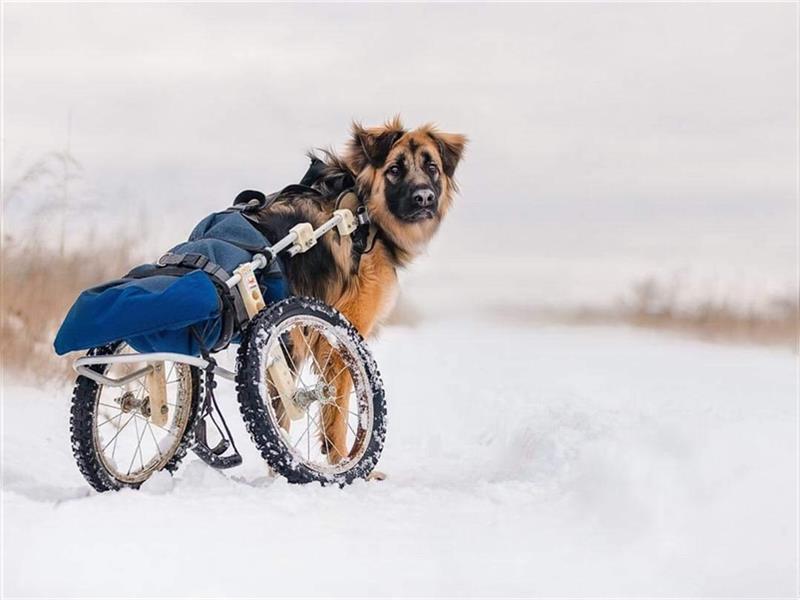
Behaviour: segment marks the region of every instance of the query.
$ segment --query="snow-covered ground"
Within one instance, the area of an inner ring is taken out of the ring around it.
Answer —
[[[625,329],[544,327],[532,329],[507,328],[477,321],[452,321],[414,329],[388,328],[373,346],[384,376],[389,402],[389,432],[381,467],[390,477],[384,482],[361,482],[345,489],[293,486],[271,478],[244,435],[229,386],[219,393],[246,460],[243,466],[219,474],[190,455],[175,478],[155,477],[141,490],[100,495],[90,492],[74,465],[68,441],[68,392],[58,388],[35,389],[7,378],[4,389],[3,593],[9,596],[270,596],[274,595],[583,596],[794,596],[797,591],[797,522],[798,434],[796,357],[786,350],[721,346]]]

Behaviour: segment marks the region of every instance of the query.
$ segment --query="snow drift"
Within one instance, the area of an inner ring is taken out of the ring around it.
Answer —
[[[140,490],[98,495],[90,491],[73,464],[68,438],[68,390],[34,389],[7,382],[3,393],[4,498],[3,593],[13,596],[272,596],[276,595],[619,596],[789,596],[797,593],[797,412],[794,356],[783,350],[718,346],[639,332],[594,328],[503,329],[476,321],[454,321],[417,329],[388,328],[373,347],[385,381],[389,411],[388,437],[380,468],[390,474],[387,482],[360,482],[344,489],[291,485],[270,476],[243,432],[230,386],[218,393],[246,460],[242,467],[221,474],[190,458],[174,478],[159,474]]]

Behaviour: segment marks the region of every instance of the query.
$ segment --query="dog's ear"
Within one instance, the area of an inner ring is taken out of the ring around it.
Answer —
[[[392,147],[406,132],[399,118],[395,117],[390,121],[386,122],[383,126],[369,128],[365,128],[358,123],[353,123],[352,136],[347,148],[346,155],[347,162],[352,170],[357,174],[369,165],[376,167],[383,165],[388,154]]]
[[[445,174],[449,177],[453,177],[455,171],[458,164],[462,157],[465,148],[468,141],[467,137],[461,134],[443,133],[432,128],[428,130],[428,134],[437,144],[443,163],[443,169]]]

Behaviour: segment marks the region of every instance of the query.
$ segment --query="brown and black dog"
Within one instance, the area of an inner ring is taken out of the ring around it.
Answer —
[[[318,298],[341,311],[364,337],[369,337],[392,309],[397,293],[397,269],[405,266],[424,249],[450,208],[457,188],[453,178],[467,141],[464,135],[441,132],[429,124],[407,131],[397,117],[382,126],[366,128],[354,123],[351,137],[343,153],[325,152],[321,158],[313,156],[316,174],[303,180],[318,193],[305,192],[299,186],[291,187],[257,215],[261,228],[273,243],[297,223],[307,221],[316,227],[331,217],[342,189],[353,189],[369,215],[371,230],[368,250],[358,253],[350,237],[340,237],[335,232],[322,237],[311,250],[284,263],[292,294]],[[323,413],[323,449],[334,464],[345,455],[346,422],[340,417],[348,412],[345,405]],[[349,396],[350,381],[346,371],[336,386],[345,402]],[[341,371],[337,364],[329,368]]]

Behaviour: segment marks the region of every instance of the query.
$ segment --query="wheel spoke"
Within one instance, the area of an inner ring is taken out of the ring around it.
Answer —
[[[172,429],[169,429],[155,423],[152,423],[152,425],[169,433],[173,433]]]
[[[120,410],[118,414],[111,417],[107,419],[101,423],[97,424],[97,428],[98,428],[112,421],[122,414],[124,412]]]
[[[307,437],[307,457],[309,461],[311,458],[311,436],[310,433]],[[309,430],[311,425],[309,412],[307,409],[306,413],[307,423],[307,431]]]
[[[312,421],[316,426],[318,430],[322,433],[325,440],[329,443],[328,451],[333,444],[327,434],[324,425],[324,416],[320,407],[320,419],[321,423],[318,423],[310,413],[308,409],[305,414],[309,415]],[[310,458],[310,450],[309,452],[309,460]]]
[[[145,428],[143,425],[141,433],[139,436],[137,444],[137,449],[139,454],[141,467],[144,471],[144,464],[143,455],[141,447],[141,443],[145,432]],[[138,422],[135,422],[135,425],[138,433]]]
[[[156,437],[149,420],[145,422],[148,429],[149,429],[153,440],[160,459],[164,458],[163,457]]]
[[[165,375],[165,380],[168,381],[172,375],[176,367],[176,363],[173,362],[171,365],[169,370],[166,376]]]
[[[117,432],[113,437],[102,449],[103,452],[113,441],[114,445],[112,451],[112,458],[114,457],[114,453],[116,448],[116,441],[121,433],[134,417],[136,413],[133,413],[129,419],[125,423],[122,427],[119,428]],[[120,421],[121,423],[123,413],[121,411],[120,416]]]
[[[343,368],[339,370],[335,376],[331,378],[331,381],[336,381],[339,376],[343,372],[348,368],[346,364]]]
[[[326,357],[325,363],[322,369],[322,373],[326,372],[330,361],[330,359],[334,351],[332,344]],[[326,339],[326,341],[330,346],[330,342],[324,336],[320,336],[324,339]]]
[[[122,418],[123,412],[121,409],[119,413],[119,418],[116,426],[117,432],[112,439],[114,440],[114,444],[112,448],[112,460],[114,459],[117,443],[116,441],[115,441],[121,432],[123,427],[121,427]],[[124,424],[127,425],[129,421]],[[106,450],[104,446],[103,451]]]
[[[283,349],[285,355],[288,356],[292,371],[295,376],[294,379],[293,384],[296,389],[298,382],[302,383],[304,388],[305,385],[301,377],[301,372],[297,368],[296,364],[295,364],[291,353],[283,340],[281,335],[278,336],[279,343]]]
[[[136,451],[140,449],[141,440],[141,436],[138,436],[139,429],[138,426],[138,421],[134,420],[134,424],[137,432],[138,440],[137,446],[132,455],[126,475],[130,475],[132,468],[134,462],[138,452]],[[144,434],[144,428],[141,433]],[[142,464],[142,468],[144,468],[143,463]]]
[[[349,422],[349,419],[346,417],[344,417],[347,426],[353,434],[355,436],[357,436],[357,434],[353,429]],[[338,405],[334,403],[335,408],[336,407],[340,414],[343,414],[345,411],[342,410]],[[352,415],[356,415],[350,411],[346,411],[346,412]]]
[[[346,398],[345,397],[341,395],[337,395],[335,399],[334,398],[334,403],[336,403],[337,409],[339,405],[336,401],[340,400],[344,400]],[[351,389],[347,396],[348,402],[348,407],[350,403],[349,400],[355,393],[355,389]],[[347,411],[357,416],[359,416],[355,413],[350,412],[352,411]]]
[[[310,424],[308,421],[308,414],[307,417],[307,423],[308,423],[306,428],[298,439],[293,445],[294,448],[296,448],[308,432],[310,428]]]
[[[305,333],[301,330],[300,334],[307,349],[311,357],[313,362],[316,366],[319,372],[319,376],[327,386],[328,382],[325,378],[324,373],[321,369],[313,351],[307,340]]]

